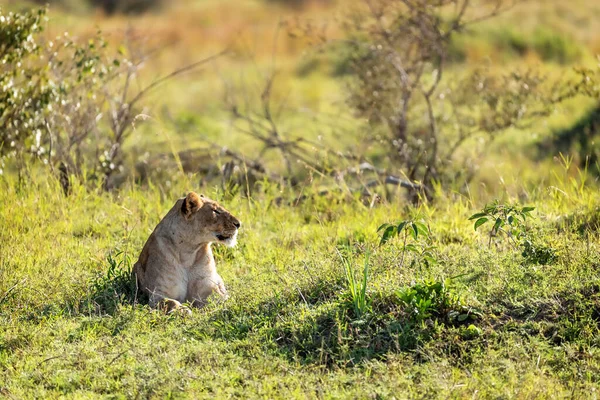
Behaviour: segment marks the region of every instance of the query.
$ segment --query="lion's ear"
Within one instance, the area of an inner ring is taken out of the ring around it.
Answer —
[[[202,198],[206,197],[202,194],[200,194],[200,197]]]
[[[203,206],[203,202],[200,197],[194,192],[190,192],[183,201],[181,209],[183,215],[188,218],[195,212],[199,210]]]

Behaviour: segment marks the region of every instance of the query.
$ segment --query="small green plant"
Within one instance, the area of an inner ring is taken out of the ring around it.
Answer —
[[[438,262],[435,252],[436,246],[431,245],[430,231],[429,227],[422,221],[408,220],[404,220],[394,225],[387,223],[383,224],[378,228],[378,232],[382,232],[379,247],[385,244],[394,237],[401,236],[403,240],[403,244],[401,249],[402,253],[402,257],[400,263],[401,267],[404,262],[405,253],[409,252],[413,253],[418,261],[423,261],[428,264],[435,264]]]
[[[552,247],[538,244],[533,241],[529,238],[523,238],[521,245],[523,249],[522,256],[529,262],[535,264],[542,265],[546,265],[553,264],[558,258],[556,251]]]
[[[536,208],[532,207],[521,207],[513,205],[500,204],[497,200],[492,203],[485,206],[481,212],[472,215],[468,220],[475,220],[474,225],[475,230],[488,222],[493,221],[493,225],[489,232],[490,240],[488,245],[491,245],[492,237],[497,237],[503,234],[508,238],[510,243],[516,247],[521,247],[523,250],[521,254],[528,262],[536,264],[552,264],[557,260],[557,256],[556,252],[552,247],[537,243],[529,232],[527,231],[526,222],[527,217],[531,217],[530,213]]]
[[[475,338],[481,336],[483,332],[482,329],[472,324],[471,324],[467,327],[462,329],[460,333],[462,338],[466,340],[470,340]]]
[[[442,281],[429,280],[413,284],[412,286],[400,289],[396,294],[398,299],[406,308],[410,318],[416,322],[420,322],[434,317],[441,318],[450,323],[461,323],[475,319],[481,314],[477,310],[465,305],[465,300],[457,293],[450,278]]]
[[[491,246],[492,237],[496,237],[503,234],[516,246],[519,240],[526,234],[526,219],[535,208],[527,206],[525,207],[520,207],[516,205],[506,204],[502,204],[497,200],[486,205],[481,212],[476,213],[469,217],[469,220],[475,220],[474,225],[475,231],[481,226],[489,222],[494,222],[489,232],[490,239],[488,245]]]
[[[371,302],[367,294],[367,288],[369,276],[369,252],[365,254],[362,277],[358,278],[355,270],[352,264],[347,257],[343,256],[338,250],[338,255],[340,256],[344,269],[346,280],[349,297],[352,304],[355,315],[357,319],[361,319],[370,309]]]
[[[405,242],[408,237],[409,233],[416,242],[419,235],[420,234],[426,237],[430,236],[429,235],[429,231],[427,227],[424,223],[416,221],[410,220],[400,221],[397,225],[394,225],[387,223],[382,224],[378,229],[378,232],[383,230],[383,232],[380,243],[380,246],[386,243],[395,236],[399,236],[404,233]]]
[[[126,285],[130,284],[132,271],[131,264],[131,260],[130,255],[126,252],[118,249],[114,254],[110,253],[107,256],[107,262],[109,266],[105,278],[98,280],[102,282],[108,281]]]
[[[117,250],[116,252],[108,254],[106,259],[108,267],[105,273],[102,273],[93,278],[91,284],[92,293],[88,301],[88,308],[94,309],[99,312],[112,313],[118,308],[119,304],[133,304],[135,300],[137,288],[134,280],[132,276],[131,261],[129,254],[125,251]]]

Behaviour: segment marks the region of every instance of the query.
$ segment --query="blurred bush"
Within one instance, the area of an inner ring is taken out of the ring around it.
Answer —
[[[505,29],[492,33],[492,42],[499,50],[513,53],[519,56],[522,56],[529,52],[537,54],[543,61],[567,64],[578,60],[581,56],[582,52],[579,45],[567,35],[544,27],[538,27],[529,35],[514,29]]]
[[[296,68],[296,74],[301,77],[309,75],[325,66],[326,71],[330,76],[338,77],[353,74],[353,65],[354,49],[346,43],[342,42],[337,42],[329,45],[326,52],[318,52],[309,54],[300,60]]]
[[[464,62],[472,51],[483,53],[495,53],[495,57],[504,55],[510,57],[523,57],[529,54],[534,54],[543,61],[567,65],[580,60],[584,52],[582,45],[576,41],[568,34],[545,27],[537,27],[532,32],[528,33],[515,27],[505,26],[498,29],[483,31],[476,30],[466,35],[455,35],[451,38],[448,48],[448,60],[452,62]]]
[[[136,71],[136,65],[125,59],[122,51],[112,53],[100,33],[84,42],[73,41],[67,33],[48,41],[41,35],[46,9],[40,9],[17,13],[0,13],[0,69],[0,137],[0,167],[8,162],[16,166],[21,178],[27,171],[27,161],[38,160],[50,166],[52,171],[57,163],[62,178],[70,174],[106,181],[120,166],[119,151],[135,114],[132,100],[128,101],[127,90],[129,77]],[[126,77],[125,83],[120,81],[120,77]]]
[[[67,10],[81,12],[91,8],[99,8],[109,15],[120,13],[125,14],[137,14],[157,9],[163,6],[167,3],[165,0],[33,0],[38,4],[43,5],[48,4],[58,6]]]
[[[93,6],[101,8],[108,14],[122,13],[127,14],[136,14],[145,12],[162,7],[166,2],[163,0],[88,0]]]
[[[405,174],[410,181],[420,183],[428,197],[432,196],[435,185],[467,185],[474,175],[476,168],[473,155],[460,152],[461,147],[495,140],[503,131],[523,123],[532,109],[545,114],[544,104],[543,79],[538,72],[526,73],[513,72],[500,75],[490,70],[479,69],[461,78],[444,73],[449,60],[459,60],[464,57],[452,43],[453,37],[459,37],[470,22],[463,11],[448,19],[442,19],[444,3],[415,2],[418,6],[406,9],[393,0],[380,0],[375,6],[353,9],[345,21],[346,47],[342,53],[352,72],[352,80],[349,86],[348,104],[357,115],[369,121],[370,131],[366,139],[372,146],[381,146],[392,166]],[[482,158],[486,145],[475,157]],[[415,192],[412,199],[416,202],[421,194]],[[488,10],[490,17],[496,14],[493,8]],[[341,54],[337,48],[334,54]]]
[[[545,61],[552,61],[565,64],[576,61],[581,57],[582,53],[580,46],[575,41],[565,34],[545,28],[539,28],[534,31],[531,40],[531,46],[536,53]]]

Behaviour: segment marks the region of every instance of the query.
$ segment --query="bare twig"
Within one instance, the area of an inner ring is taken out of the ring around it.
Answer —
[[[63,355],[59,355],[55,356],[49,357],[43,360],[37,364],[37,368],[38,367],[45,363],[54,359],[63,358]]]
[[[25,278],[20,281],[16,283],[8,289],[0,300],[0,305],[7,299],[11,292],[13,292],[17,287],[18,286],[25,283],[27,280],[27,278]]]
[[[167,75],[160,78],[156,80],[140,91],[129,103],[130,107],[132,107],[145,95],[151,90],[162,83],[177,76],[195,69],[200,66],[208,63],[213,61],[218,58],[228,53],[229,49],[227,49],[219,53],[208,57],[202,60],[195,62],[184,67],[176,70]]]

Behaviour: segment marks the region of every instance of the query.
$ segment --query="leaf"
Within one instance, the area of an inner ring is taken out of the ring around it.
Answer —
[[[423,257],[428,263],[433,264],[438,264],[437,258],[436,260],[432,255],[424,255]]]
[[[480,226],[487,222],[489,219],[485,217],[481,218],[480,218],[475,222],[474,226],[474,230],[477,230],[479,226]]]
[[[386,228],[391,225],[389,223],[385,223],[381,225],[377,230],[377,232],[381,231],[384,228]]]
[[[460,322],[462,322],[468,319],[469,318],[469,314],[460,314],[459,316],[458,314],[457,320]]]
[[[412,229],[411,233],[414,239],[417,240],[419,232],[417,227],[414,222],[411,225]]]
[[[414,222],[414,224],[417,227],[418,231],[422,236],[427,237],[429,236],[429,230],[427,226],[423,223],[419,222]]]
[[[361,290],[361,299],[362,303],[360,308],[361,310],[361,314],[365,312],[366,311],[367,303],[367,295],[366,297],[367,286],[369,275],[369,262],[370,254],[367,252],[365,256],[363,275],[363,278]]]
[[[407,244],[404,248],[405,252],[407,250],[413,252],[418,252],[418,249],[414,244],[410,243],[412,244]]]
[[[379,246],[383,245],[384,244],[388,241],[390,240],[394,233],[395,229],[395,227],[390,225],[385,230],[381,238],[381,240]]]
[[[493,230],[493,232],[497,233],[499,229],[503,224],[503,222],[501,218],[497,218],[495,222],[494,226],[492,230]]]
[[[524,222],[526,221],[526,217],[529,216],[530,216],[531,211],[532,211],[536,208],[534,207],[525,207],[521,210],[520,215]]]
[[[409,221],[402,221],[397,227],[397,234],[399,235],[406,226],[408,222]]]
[[[484,211],[489,214],[493,214],[498,211],[499,207],[498,205],[498,201],[497,200],[490,204],[488,204],[484,207]]]
[[[470,218],[469,216],[469,220],[471,220],[487,216],[488,214],[484,212],[480,212],[480,213],[473,214]]]

